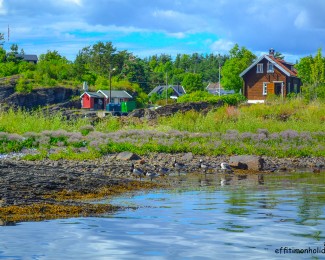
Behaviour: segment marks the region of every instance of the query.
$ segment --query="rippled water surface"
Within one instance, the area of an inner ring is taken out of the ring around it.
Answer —
[[[18,223],[13,226],[0,226],[0,259],[310,259],[325,259],[324,241],[325,221],[325,185],[324,174],[299,173],[287,175],[231,176],[182,177],[178,189],[162,190],[146,193],[138,193],[116,198],[109,203],[140,207],[135,210],[130,209],[101,217],[65,219],[37,222]],[[310,249],[307,254],[289,254],[289,249]]]

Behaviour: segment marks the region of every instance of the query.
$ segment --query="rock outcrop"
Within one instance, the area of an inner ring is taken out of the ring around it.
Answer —
[[[72,97],[80,94],[79,90],[70,88],[61,87],[45,88],[35,89],[28,93],[20,93],[14,92],[14,87],[0,87],[0,102],[12,107],[20,108],[29,109],[61,103],[69,101]]]

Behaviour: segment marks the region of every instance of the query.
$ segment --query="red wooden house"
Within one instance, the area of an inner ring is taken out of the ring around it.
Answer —
[[[294,67],[294,64],[285,61],[274,57],[274,50],[270,48],[269,54],[260,57],[240,74],[244,81],[243,88],[243,93],[247,99],[249,103],[256,103],[265,101],[268,95],[278,95],[284,97],[291,93],[300,93],[301,80],[297,76],[297,72]]]

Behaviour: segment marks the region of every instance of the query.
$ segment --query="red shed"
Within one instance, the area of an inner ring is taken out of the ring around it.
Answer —
[[[94,110],[100,109],[104,109],[104,97],[101,93],[95,92],[85,92],[80,96],[81,100],[81,108],[96,109]]]

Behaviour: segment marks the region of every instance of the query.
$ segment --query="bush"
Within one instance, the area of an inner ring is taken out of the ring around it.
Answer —
[[[205,101],[211,103],[216,103],[220,101],[221,99],[225,104],[232,105],[236,105],[246,100],[244,96],[240,94],[236,94],[226,95],[219,96],[213,95],[206,91],[197,91],[192,93],[183,95],[184,96],[179,97],[177,101],[180,103],[189,102],[198,102]]]
[[[29,83],[29,80],[25,79],[24,77],[20,77],[18,80],[15,88],[16,92],[23,93],[29,93],[31,92],[33,88],[32,84]]]

